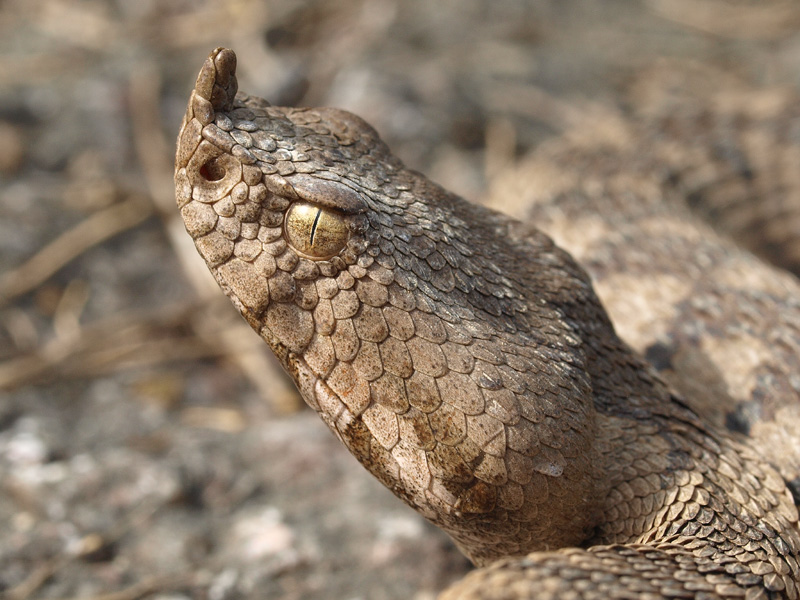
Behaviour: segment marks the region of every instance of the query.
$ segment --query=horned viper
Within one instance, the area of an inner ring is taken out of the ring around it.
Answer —
[[[220,286],[289,372],[305,400],[375,478],[444,531],[479,568],[443,594],[442,598],[573,598],[688,597],[798,598],[800,584],[798,511],[787,484],[797,487],[800,465],[800,286],[790,274],[768,266],[718,234],[690,212],[686,198],[713,208],[714,190],[729,189],[771,136],[792,134],[771,129],[752,104],[717,106],[717,114],[735,115],[742,135],[734,140],[700,112],[687,120],[670,120],[669,106],[651,106],[649,123],[660,123],[657,132],[609,118],[542,147],[525,167],[509,171],[492,193],[496,204],[517,218],[463,200],[403,166],[368,124],[348,112],[327,108],[283,108],[237,92],[235,53],[218,47],[206,60],[198,77],[179,136],[175,172],[176,199],[187,230]],[[782,173],[791,178],[798,166],[789,151]]]

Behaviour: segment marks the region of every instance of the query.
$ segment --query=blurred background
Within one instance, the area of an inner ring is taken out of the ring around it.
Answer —
[[[225,1],[0,0],[0,585],[0,597],[10,600],[41,598],[77,599],[398,598],[428,599],[470,567],[450,543],[372,480],[303,404],[261,345],[215,286],[177,218],[172,189],[173,144],[194,79],[207,53],[218,45],[238,52],[240,89],[278,104],[339,106],[367,118],[407,164],[462,195],[480,202],[500,170],[558,132],[563,110],[597,103],[625,110],[627,84],[660,61],[715,66],[757,86],[800,86],[800,5],[792,0],[308,0]]]

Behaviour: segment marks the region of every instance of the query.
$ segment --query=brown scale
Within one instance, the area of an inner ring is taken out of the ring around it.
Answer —
[[[448,598],[556,598],[699,597],[797,598],[800,579],[798,513],[782,477],[760,454],[759,438],[725,430],[694,403],[689,384],[667,386],[648,363],[619,339],[583,268],[534,226],[464,201],[402,166],[365,122],[343,110],[276,108],[262,100],[236,94],[235,54],[217,48],[203,65],[179,136],[175,178],[178,205],[198,249],[224,291],[285,366],[307,402],[362,463],[392,491],[449,534],[479,569],[444,594]],[[614,282],[618,248],[604,230],[635,237],[655,213],[657,189],[646,177],[627,179],[609,170],[607,152],[595,155],[567,142],[544,151],[537,160],[555,172],[562,154],[603,168],[590,170],[574,189],[558,189],[550,223],[558,235],[558,218],[574,208],[577,233],[562,236],[586,260],[603,289]],[[750,311],[746,333],[791,354],[796,365],[800,333],[797,283],[772,271],[747,278],[750,291],[775,320],[767,332],[757,327],[759,311]],[[717,272],[702,284],[712,291],[682,300],[710,301],[685,330],[675,330],[667,341],[694,343],[702,325],[715,335],[713,315],[729,320],[713,285],[725,275]],[[742,253],[732,254],[709,234],[696,256],[736,272],[759,268]],[[591,231],[603,219],[585,208],[609,200],[616,224]],[[549,202],[533,198],[510,209],[540,216]],[[799,405],[796,392],[771,402],[775,411]],[[692,227],[676,246],[691,254]],[[651,247],[659,248],[660,238],[650,233]]]

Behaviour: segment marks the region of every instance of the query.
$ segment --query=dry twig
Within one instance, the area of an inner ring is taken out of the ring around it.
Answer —
[[[32,290],[41,284],[71,261],[96,245],[140,223],[152,214],[151,205],[139,196],[132,195],[128,199],[96,212],[73,228],[67,231],[48,244],[20,266],[4,274],[0,280],[0,307],[5,305],[14,298]]]

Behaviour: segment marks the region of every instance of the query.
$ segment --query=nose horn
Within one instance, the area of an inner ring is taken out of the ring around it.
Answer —
[[[197,78],[189,107],[193,114],[186,116],[197,118],[203,126],[213,121],[215,112],[227,112],[233,108],[233,101],[238,89],[238,85],[235,72],[237,62],[236,55],[232,50],[220,47],[213,50],[205,61]]]

